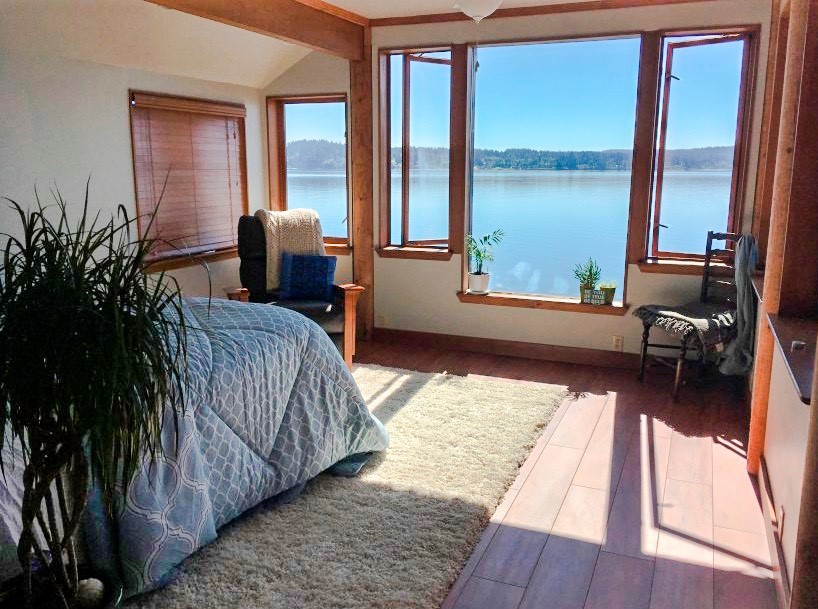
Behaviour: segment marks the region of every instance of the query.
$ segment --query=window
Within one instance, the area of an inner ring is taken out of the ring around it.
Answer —
[[[311,208],[318,212],[326,244],[349,244],[349,205],[347,171],[348,166],[347,139],[347,105],[346,94],[289,98],[268,98],[268,122],[271,126],[270,141],[270,156],[271,204],[279,209]]]
[[[385,106],[387,124],[383,134],[388,155],[385,170],[388,187],[381,192],[388,198],[385,213],[389,220],[384,245],[403,247],[422,247],[446,249],[449,245],[449,226],[451,142],[450,114],[452,83],[452,49],[433,49],[426,51],[389,53],[384,58],[387,83],[383,90],[389,96]]]
[[[743,107],[746,95],[749,46],[747,33],[698,36],[669,36],[664,39],[664,64],[662,76],[662,95],[656,154],[650,237],[650,256],[658,258],[694,258],[704,254],[707,230],[732,232],[739,229],[742,174]]]
[[[575,265],[593,257],[602,269],[602,281],[617,281],[616,300],[622,301],[629,214],[640,38],[625,38],[478,47],[476,57],[471,233],[480,236],[502,228],[506,237],[495,249],[495,261],[489,265],[492,291],[579,299],[579,287],[573,273]]]
[[[135,92],[130,93],[130,107],[137,213],[142,237],[159,239],[154,258],[158,259],[231,250],[237,243],[236,227],[240,216],[247,213],[244,131],[245,106]]]

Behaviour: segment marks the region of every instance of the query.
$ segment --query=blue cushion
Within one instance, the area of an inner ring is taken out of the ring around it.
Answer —
[[[336,261],[335,256],[307,255],[295,255],[285,252],[282,257],[279,294],[280,299],[314,299],[332,301],[334,290],[333,286]]]

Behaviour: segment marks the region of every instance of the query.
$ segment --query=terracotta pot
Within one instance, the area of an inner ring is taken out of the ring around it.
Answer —
[[[474,273],[469,273],[469,277],[468,281],[469,287],[469,292],[476,294],[485,294],[489,292],[489,285],[490,273],[484,273],[478,274]]]

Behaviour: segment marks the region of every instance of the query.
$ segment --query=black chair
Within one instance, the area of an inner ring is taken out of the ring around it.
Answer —
[[[679,306],[647,305],[639,307],[633,314],[641,319],[643,323],[639,378],[643,382],[649,348],[669,350],[677,350],[675,364],[669,364],[664,357],[654,356],[658,361],[675,367],[675,376],[672,394],[675,401],[678,395],[690,349],[696,348],[701,372],[703,372],[708,350],[714,346],[703,343],[699,329],[705,323],[712,327],[727,340],[734,329],[736,302],[735,280],[733,276],[715,275],[713,271],[713,261],[720,261],[732,266],[735,261],[735,246],[741,235],[708,231],[699,301]],[[650,342],[650,332],[652,327],[660,327],[680,339],[680,344],[674,345]],[[725,248],[713,248],[713,241],[725,241]],[[720,341],[716,346],[723,346]]]
[[[355,350],[357,301],[364,288],[355,284],[336,285],[332,302],[317,300],[279,300],[277,292],[267,292],[267,257],[265,232],[261,221],[254,216],[241,216],[238,226],[238,252],[240,260],[240,280],[244,289],[237,299],[258,303],[267,303],[299,312],[317,323],[332,339],[350,369]]]

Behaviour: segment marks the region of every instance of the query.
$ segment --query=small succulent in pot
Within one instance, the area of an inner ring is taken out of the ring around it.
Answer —
[[[494,260],[493,247],[501,242],[505,234],[501,229],[498,229],[477,239],[471,234],[466,237],[467,250],[470,262],[469,283],[469,291],[473,293],[482,294],[488,293],[488,287],[490,278],[489,273],[485,271],[487,263]]]
[[[610,305],[613,303],[617,287],[617,283],[614,281],[607,281],[600,284],[599,288],[604,294],[605,305]]]
[[[589,258],[587,262],[583,264],[578,263],[574,269],[574,274],[579,283],[580,298],[585,302],[585,291],[588,290],[594,291],[601,278],[601,269],[595,259]]]

